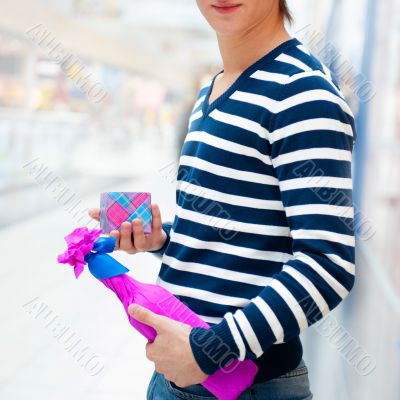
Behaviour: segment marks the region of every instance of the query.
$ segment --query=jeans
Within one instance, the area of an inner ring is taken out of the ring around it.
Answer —
[[[302,360],[298,367],[286,374],[266,382],[253,385],[240,396],[237,400],[311,400],[313,396],[310,391],[307,368]],[[192,400],[206,400],[217,399],[206,389],[200,385],[192,385],[185,388],[179,388],[173,383],[165,379],[164,376],[155,371],[148,386],[147,395],[147,400],[177,400],[181,399]]]

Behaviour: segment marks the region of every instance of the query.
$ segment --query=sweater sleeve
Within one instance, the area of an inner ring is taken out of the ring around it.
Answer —
[[[309,326],[323,318],[345,298],[353,287],[355,271],[355,242],[353,226],[351,159],[355,135],[353,116],[341,93],[328,81],[321,77],[298,79],[292,77],[284,87],[282,100],[278,101],[265,126],[267,132],[272,164],[278,181],[282,201],[292,240],[292,258],[283,265],[281,271],[273,276],[269,284],[242,309],[226,314],[221,322],[208,329],[194,328],[190,335],[191,348],[200,367],[206,374],[211,374],[229,362],[233,354],[241,360],[259,358],[271,345],[288,341],[296,337]]]
[[[149,253],[152,253],[158,256],[162,256],[165,252],[168,245],[170,241],[170,232],[172,227],[172,223],[163,223],[162,225],[162,229],[163,229],[167,236],[166,240],[164,244],[160,249],[153,251],[149,251]]]

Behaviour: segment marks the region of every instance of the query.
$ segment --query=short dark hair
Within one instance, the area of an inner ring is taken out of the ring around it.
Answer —
[[[279,8],[280,12],[284,19],[290,23],[294,22],[293,21],[293,18],[288,6],[286,0],[279,0]]]

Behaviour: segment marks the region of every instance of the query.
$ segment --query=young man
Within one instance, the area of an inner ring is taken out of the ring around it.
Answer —
[[[147,357],[155,363],[156,369],[148,389],[148,400],[188,398],[214,398],[199,384],[232,358],[220,354],[222,348],[241,360],[252,359],[260,368],[255,383],[239,399],[311,399],[306,367],[303,362],[299,333],[322,318],[348,295],[354,283],[354,249],[351,165],[351,156],[354,140],[354,123],[352,114],[328,69],[312,56],[298,40],[290,37],[284,27],[284,20],[290,17],[285,2],[277,0],[197,0],[200,10],[216,32],[224,68],[199,94],[190,119],[189,131],[182,150],[178,175],[176,216],[172,225],[162,225],[159,208],[153,204],[153,234],[145,238],[140,222],[124,223],[121,233],[113,232],[120,249],[133,253],[140,251],[158,251],[163,254],[158,283],[170,290],[212,326],[209,330],[189,327],[132,305],[130,311],[133,317],[154,327],[158,333],[155,343],[147,345]],[[98,209],[91,214],[98,218]]]

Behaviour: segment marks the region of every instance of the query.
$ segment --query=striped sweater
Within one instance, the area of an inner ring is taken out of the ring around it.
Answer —
[[[209,330],[193,328],[190,339],[195,358],[204,372],[210,374],[230,361],[232,353],[241,360],[252,359],[257,362],[264,380],[277,376],[296,366],[302,355],[299,333],[322,318],[346,297],[354,284],[354,249],[351,160],[355,137],[353,115],[329,70],[307,51],[298,39],[289,39],[246,69],[226,92],[209,105],[209,97],[215,78],[201,89],[189,121],[189,130],[181,153],[177,180],[176,213],[172,226],[163,227],[170,234],[164,248],[158,283],[176,295],[212,326]]]

